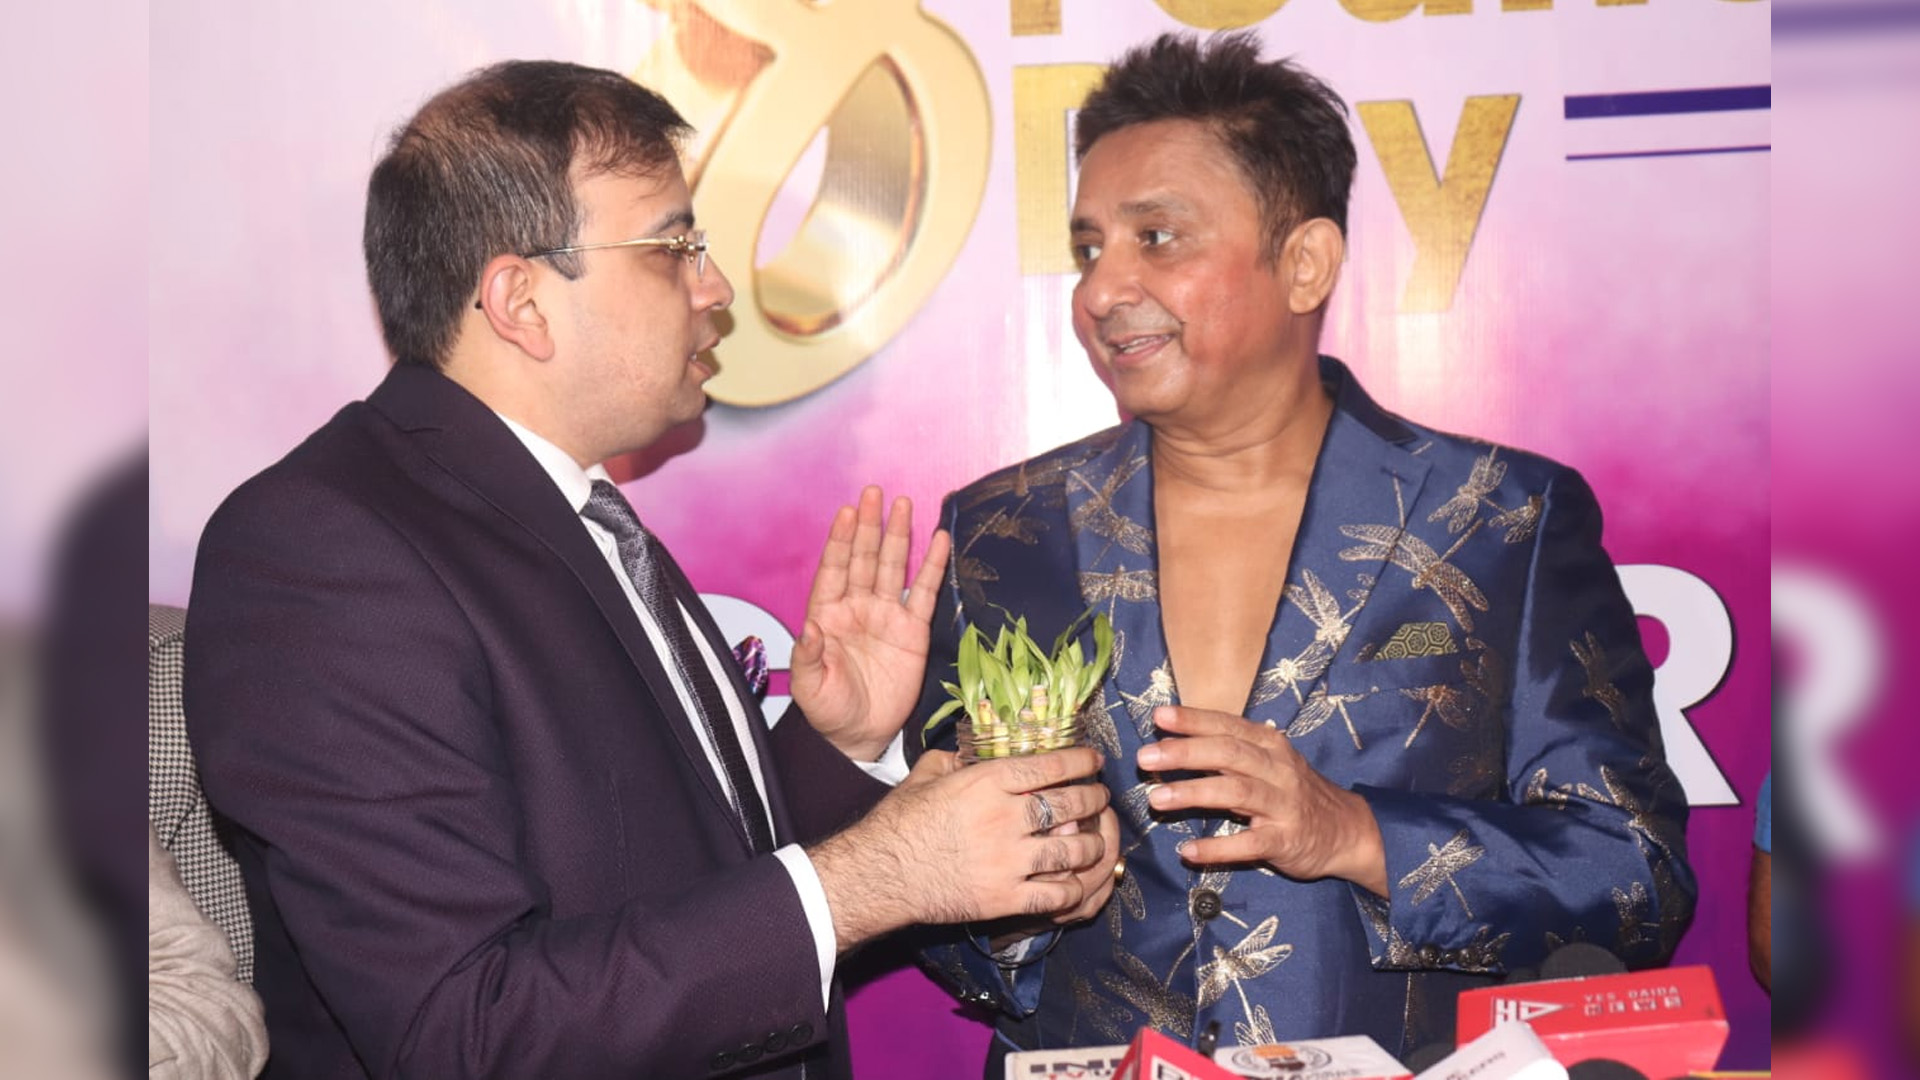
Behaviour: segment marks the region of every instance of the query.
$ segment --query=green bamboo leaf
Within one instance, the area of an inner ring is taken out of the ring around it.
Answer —
[[[1056,717],[1062,719],[1069,718],[1075,714],[1079,700],[1078,688],[1080,684],[1078,680],[1079,671],[1075,670],[1063,674],[1060,682],[1056,688],[1056,695],[1051,701]]]
[[[940,723],[964,705],[960,699],[956,698],[947,702],[935,711],[923,727],[923,746],[925,740],[925,736],[929,736]]]
[[[1036,670],[1051,670],[1052,658],[1040,649],[1040,645],[1030,637],[1023,635],[1020,640],[1021,645],[1034,662]]]
[[[1090,617],[1096,617],[1094,606],[1089,606],[1066,627],[1055,640],[1053,650],[1056,655],[1060,654],[1070,641],[1078,637],[1081,629]],[[1105,616],[1096,616],[1102,618]]]
[[[970,623],[963,633],[959,643],[956,666],[963,686],[977,681],[979,676],[981,644],[979,630]]]
[[[1111,623],[1103,613],[1095,617],[1093,625],[1096,647],[1096,652],[1092,668],[1093,676],[1097,680],[1105,676],[1113,653],[1114,641],[1114,633]]]
[[[1062,654],[1068,643],[1077,636],[1078,629],[1085,616],[1084,614],[1072,622],[1057,635],[1052,645],[1052,653],[1057,656]]]

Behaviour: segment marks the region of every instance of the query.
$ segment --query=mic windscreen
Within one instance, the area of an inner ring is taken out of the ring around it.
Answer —
[[[1540,973],[1537,969],[1528,967],[1518,967],[1510,970],[1502,981],[1503,985],[1509,985],[1537,981],[1540,977]]]
[[[1623,973],[1627,966],[1619,957],[1598,945],[1582,942],[1576,942],[1561,947],[1550,954],[1540,965],[1540,979],[1551,980]]]
[[[1596,1058],[1576,1063],[1568,1067],[1569,1080],[1650,1080],[1645,1074],[1631,1067],[1614,1060]]]
[[[1455,1051],[1455,1045],[1449,1041],[1425,1045],[1408,1054],[1402,1061],[1409,1071],[1417,1074],[1430,1069]]]

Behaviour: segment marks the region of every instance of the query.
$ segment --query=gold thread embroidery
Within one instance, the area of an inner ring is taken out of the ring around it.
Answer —
[[[1196,973],[1198,1003],[1202,1009],[1220,1000],[1230,988],[1239,992],[1244,1010],[1251,1012],[1242,983],[1265,975],[1291,956],[1294,947],[1290,943],[1270,944],[1277,932],[1278,916],[1268,916],[1232,948],[1212,947],[1213,960],[1199,967]]]
[[[1454,876],[1486,855],[1486,848],[1470,844],[1468,830],[1462,829],[1443,846],[1426,845],[1431,857],[1398,881],[1398,888],[1413,888],[1410,904],[1417,906],[1436,894],[1442,885],[1450,887],[1468,917],[1474,916],[1472,910]]]
[[[1449,727],[1458,731],[1466,731],[1471,723],[1467,695],[1454,685],[1443,684],[1402,689],[1401,693],[1407,698],[1424,703],[1423,711],[1403,744],[1403,748],[1410,748],[1430,718],[1436,715]]]
[[[1516,544],[1530,540],[1537,530],[1544,507],[1544,499],[1538,495],[1531,495],[1524,504],[1490,518],[1488,524],[1494,528],[1506,528],[1505,543]]]
[[[1306,700],[1286,731],[1289,738],[1300,738],[1316,730],[1336,713],[1341,716],[1356,750],[1364,749],[1353,720],[1347,708],[1349,704],[1363,700],[1370,695],[1365,693],[1347,694],[1329,694],[1324,687],[1318,687]]]
[[[1466,574],[1448,562],[1424,541],[1395,527],[1376,525],[1342,525],[1340,531],[1349,538],[1362,541],[1361,545],[1341,550],[1339,557],[1348,561],[1388,561],[1412,574],[1412,587],[1430,589],[1447,607],[1458,625],[1467,632],[1473,629],[1471,610],[1488,611],[1488,600]]]
[[[1582,650],[1580,641],[1570,642],[1570,649],[1585,671],[1586,685],[1581,691],[1582,696],[1600,703],[1607,711],[1614,725],[1623,730],[1626,726],[1626,704],[1624,695],[1612,681],[1607,678],[1607,659],[1604,649],[1592,632],[1588,631],[1584,636],[1586,648]]]
[[[1115,944],[1113,955],[1118,971],[1104,970],[1096,973],[1102,988],[1125,1001],[1147,1017],[1149,1025],[1183,1039],[1191,1037],[1193,1020],[1196,1009],[1193,998],[1172,989],[1158,980],[1141,959]]]
[[[1461,484],[1454,495],[1428,516],[1427,521],[1434,522],[1446,519],[1449,533],[1458,534],[1472,523],[1479,510],[1480,504],[1495,490],[1505,477],[1507,464],[1495,460],[1497,448],[1474,461],[1468,480]]]
[[[1084,598],[1091,604],[1114,600],[1134,602],[1154,602],[1157,597],[1156,573],[1152,570],[1127,571],[1123,565],[1110,572],[1081,572],[1079,576],[1080,589]]]
[[[1130,481],[1148,462],[1144,455],[1123,462],[1097,488],[1077,471],[1069,473],[1069,482],[1088,491],[1088,500],[1074,510],[1070,518],[1070,527],[1077,533],[1083,529],[1110,541],[1135,554],[1146,555],[1152,550],[1153,536],[1151,531],[1114,510],[1112,500],[1118,489]]]
[[[1454,654],[1459,651],[1450,629],[1444,622],[1409,622],[1401,625],[1371,656],[1371,661],[1421,658]]]

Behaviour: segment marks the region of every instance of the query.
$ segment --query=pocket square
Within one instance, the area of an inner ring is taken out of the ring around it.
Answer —
[[[748,690],[755,697],[764,696],[769,683],[769,669],[766,648],[762,639],[749,635],[732,649],[733,656],[740,668]]]
[[[1454,654],[1458,649],[1449,627],[1443,622],[1409,622],[1400,626],[1370,657],[1371,661],[1407,659]]]

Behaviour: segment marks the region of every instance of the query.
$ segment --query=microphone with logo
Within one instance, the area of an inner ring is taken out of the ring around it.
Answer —
[[[1541,968],[1519,967],[1512,969],[1502,981],[1502,986],[1511,987],[1517,984],[1538,982],[1544,979],[1568,979],[1620,973],[1626,970],[1625,964],[1608,950],[1585,943],[1574,943],[1559,948],[1549,955]],[[1425,1045],[1414,1050],[1406,1058],[1407,1065],[1417,1073],[1423,1073],[1456,1052],[1456,1042],[1444,1041]],[[1497,1017],[1495,1022],[1522,1021],[1530,1018],[1520,1014],[1526,1010],[1514,1009],[1507,1015]]]
[[[1710,967],[1699,965],[1628,972],[1620,959],[1601,947],[1577,942],[1555,951],[1541,965],[1538,981],[1515,982],[1463,992],[1458,999],[1456,1037],[1463,1045],[1506,1022],[1525,1022],[1574,1080],[1661,1080],[1713,1069],[1728,1037],[1728,1023]]]
[[[1457,1049],[1429,1062],[1423,1057],[1424,1066],[1413,1080],[1568,1080],[1569,1070],[1555,1058],[1529,1026],[1522,1022],[1503,1022]],[[1413,1067],[1414,1058],[1408,1058],[1409,1066]]]

